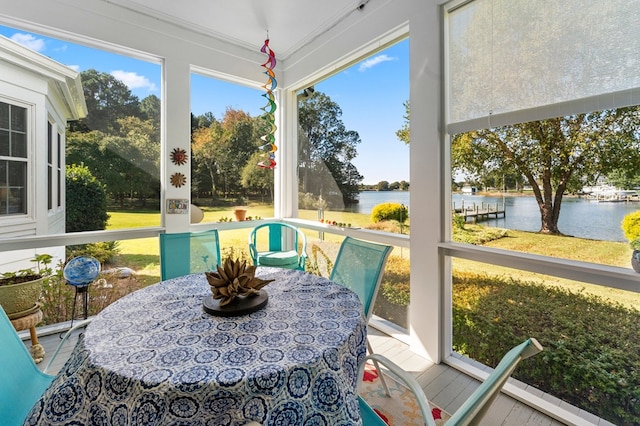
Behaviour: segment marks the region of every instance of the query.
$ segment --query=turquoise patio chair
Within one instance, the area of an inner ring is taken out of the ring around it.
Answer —
[[[467,399],[458,410],[453,413],[450,419],[446,421],[445,426],[455,426],[474,425],[479,423],[501,391],[505,383],[517,366],[520,361],[535,355],[544,349],[535,338],[530,338],[508,351],[493,371]],[[385,366],[397,379],[405,384],[414,394],[420,408],[426,426],[435,426],[436,424],[431,413],[430,405],[420,385],[415,378],[387,358],[378,354],[373,354],[367,356],[360,366],[359,371],[359,377],[363,377],[365,364],[369,359]],[[386,424],[363,398],[359,396],[359,404],[363,425],[372,426],[386,426]]]
[[[4,426],[22,425],[28,413],[56,376],[47,373],[62,346],[72,332],[87,325],[90,320],[78,323],[65,334],[43,372],[40,371],[34,362],[32,357],[16,331],[4,310],[0,306],[0,336],[2,336],[2,344],[0,344],[0,383],[0,423]]]
[[[393,247],[389,246],[346,237],[341,244],[337,257],[330,276],[330,280],[342,285],[356,293],[363,305],[365,317],[368,322],[373,312],[376,297],[383,277],[385,265]],[[379,374],[382,384],[388,397],[390,394],[384,376]],[[372,348],[367,338],[367,348],[369,353],[373,354]],[[375,359],[373,360],[376,370],[381,371]]]
[[[307,257],[306,248],[306,238],[303,232],[294,226],[284,223],[267,223],[255,227],[251,232],[248,239],[250,255],[255,266],[266,266],[292,269],[305,270],[305,266]]]
[[[211,271],[215,271],[217,265],[221,262],[219,238],[218,231],[215,229],[197,232],[176,233],[166,234],[160,234],[160,253],[161,277],[163,281],[169,279],[194,273],[198,273]]]

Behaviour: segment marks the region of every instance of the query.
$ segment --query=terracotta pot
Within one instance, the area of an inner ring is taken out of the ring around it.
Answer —
[[[234,212],[235,217],[237,221],[244,221],[246,217],[247,210],[245,209],[235,209]]]
[[[33,308],[38,301],[42,292],[43,278],[39,278],[34,280],[15,284],[4,285],[0,285],[0,304],[8,316],[22,312],[26,312]]]
[[[640,250],[633,250],[631,261],[632,267],[636,272],[640,273]]]

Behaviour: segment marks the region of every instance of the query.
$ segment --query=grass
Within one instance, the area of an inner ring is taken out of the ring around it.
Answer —
[[[502,233],[494,228],[488,228],[478,225],[466,225],[464,230],[456,232],[455,240],[470,242],[472,236],[485,246],[521,252],[544,255],[550,255],[554,257],[629,268],[630,266],[631,250],[627,243],[594,240],[571,237],[547,235],[529,232],[509,230]],[[549,286],[561,287],[574,292],[585,292],[625,306],[640,309],[640,293],[621,290],[580,282],[487,264],[483,264],[463,259],[453,259],[454,271],[462,273],[476,273],[481,270],[484,276],[508,277],[515,280],[531,281],[536,282]]]
[[[467,224],[463,230],[457,229],[453,240],[510,250],[545,255],[600,264],[624,267],[630,267],[631,248],[625,243],[584,239],[572,237],[546,235],[529,232],[499,229]],[[454,270],[463,273],[481,270],[487,275],[540,282],[546,285],[560,286],[575,291],[582,291],[632,307],[640,309],[640,294],[584,283],[497,266],[459,259],[454,259]],[[152,281],[159,279],[159,250],[157,238],[125,240],[119,243],[121,256],[126,258],[126,264],[142,274],[150,276]],[[108,229],[117,229],[156,226],[160,226],[160,214],[145,212],[126,212],[114,211],[110,213]],[[357,213],[327,211],[324,215],[325,220],[334,220],[338,222],[350,223],[355,227],[374,228],[369,215]],[[246,249],[249,229],[241,229],[221,232],[221,247],[233,247],[241,251]],[[203,222],[214,222],[233,218],[233,207],[208,207],[201,207],[205,216]],[[268,205],[249,204],[247,216],[266,218],[273,216],[273,207]],[[299,218],[318,221],[318,212],[314,210],[299,210]],[[325,233],[325,238],[330,241],[340,241],[341,237]],[[317,237],[316,231],[304,231],[310,241]],[[409,225],[402,231],[408,233]]]

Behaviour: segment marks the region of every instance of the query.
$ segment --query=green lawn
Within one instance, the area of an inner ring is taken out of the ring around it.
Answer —
[[[550,254],[555,257],[623,267],[630,267],[631,250],[627,243],[591,240],[571,237],[543,235],[535,233],[509,230],[506,237],[499,238],[489,237],[482,244],[489,247],[546,255]],[[455,270],[463,272],[474,272],[481,271],[487,275],[509,276],[515,279],[543,281],[546,285],[559,285],[577,291],[584,291],[640,309],[640,294],[540,275],[492,265],[480,264],[462,259],[454,259]],[[155,278],[159,277],[158,242],[156,238],[121,241],[119,246],[122,256],[127,258],[127,264],[141,272]],[[109,212],[110,217],[107,229],[117,229],[156,226],[160,226],[160,214],[144,212],[114,212]],[[251,229],[241,229],[221,232],[221,248],[233,247],[246,253],[248,236]],[[325,220],[333,220],[351,224],[358,227],[371,227],[370,215],[345,212],[325,212]],[[202,207],[205,214],[204,222],[216,222],[223,218],[230,219],[234,216],[231,207]],[[477,225],[465,225],[465,241],[470,242],[489,232],[495,232],[495,228],[487,228]],[[272,206],[249,205],[247,216],[266,218],[274,216]],[[299,210],[299,218],[317,221],[318,213],[314,210]],[[313,241],[319,234],[315,231],[305,231],[309,241]],[[327,239],[334,240],[330,234],[325,234]],[[335,235],[335,241],[339,241],[341,237]],[[241,253],[237,252],[233,256],[237,256]]]
[[[484,246],[542,255],[550,255],[554,257],[615,266],[630,268],[631,250],[627,243],[619,242],[591,240],[572,237],[546,235],[529,232],[509,230],[506,237],[499,238],[483,243]],[[489,276],[508,277],[516,280],[541,282],[546,285],[560,286],[574,292],[585,292],[620,303],[628,307],[640,308],[640,294],[597,285],[579,282],[488,264],[483,264],[463,259],[454,259],[454,270],[465,273],[485,274]],[[466,225],[463,232],[476,233],[476,237],[482,239],[482,233],[495,230],[476,225]],[[468,238],[463,239],[469,242]]]

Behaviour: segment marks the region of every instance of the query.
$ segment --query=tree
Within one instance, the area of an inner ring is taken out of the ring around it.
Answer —
[[[324,199],[343,204],[349,204],[357,200],[359,184],[363,181],[363,177],[351,162],[357,154],[356,145],[360,143],[360,138],[357,132],[347,130],[341,120],[342,111],[339,106],[323,93],[317,91],[299,102],[299,142],[298,153],[300,176],[300,191],[320,196]],[[338,194],[341,199],[336,199]]]
[[[274,175],[271,169],[257,167],[257,165],[260,161],[264,160],[265,154],[264,152],[255,152],[244,167],[242,171],[242,185],[245,190],[269,196],[269,200],[273,201]]]
[[[387,181],[380,181],[377,185],[377,190],[380,191],[388,191],[389,189],[389,182]]]
[[[220,171],[218,167],[218,158],[222,158],[218,154],[220,146],[216,142],[222,139],[222,126],[218,121],[214,120],[208,128],[197,128],[192,134],[191,149],[194,163],[197,163],[196,172],[191,176],[206,176],[212,196],[215,196],[217,189],[217,182]]]
[[[139,100],[128,88],[124,83],[109,74],[90,69],[81,73],[81,77],[88,114],[78,123],[74,123],[72,130],[79,130],[83,131],[98,130],[109,134],[117,125],[117,119],[132,116],[140,116]]]
[[[410,105],[408,100],[403,103],[403,105],[405,108],[405,114],[403,117],[404,119],[402,127],[397,132],[396,130],[396,135],[400,141],[404,142],[406,145],[410,145]]]
[[[231,193],[238,193],[242,191],[242,171],[252,154],[256,152],[261,142],[258,135],[258,125],[257,120],[241,110],[235,110],[228,107],[223,118],[220,122],[214,120],[208,128],[197,128],[192,135],[192,154],[199,167],[199,173],[206,173],[212,194],[223,192],[227,195]]]
[[[566,191],[578,189],[586,182],[594,182],[596,177],[620,169],[639,170],[640,158],[640,107],[630,107],[517,124],[491,129],[484,129],[455,135],[452,145],[452,170],[465,170],[480,175],[502,170],[515,170],[532,188],[537,201],[541,217],[541,233],[561,234],[558,225],[562,199]]]
[[[160,162],[160,140],[153,137],[159,137],[159,133],[153,124],[153,120],[144,120],[134,117],[118,119],[117,126],[119,130],[109,134],[98,131],[84,132],[71,132],[67,134],[66,160],[68,164],[84,164],[96,178],[106,186],[109,195],[123,207],[125,199],[137,197],[144,205],[147,198],[159,196],[160,190],[159,172]]]

